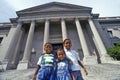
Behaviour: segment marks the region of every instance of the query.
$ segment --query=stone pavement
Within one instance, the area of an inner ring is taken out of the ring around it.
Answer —
[[[90,65],[86,65],[86,69],[87,68],[89,74],[87,75],[89,76],[85,76],[83,72],[82,70],[82,72],[85,80],[120,80],[120,64],[105,63],[107,64],[103,63],[105,64]],[[9,70],[2,72],[0,72],[0,80],[31,80],[33,76],[35,69],[33,68],[34,69],[22,70]]]
[[[35,69],[29,69],[25,70],[9,70],[2,72],[0,72],[0,80],[31,80],[34,73]]]
[[[89,73],[88,76],[83,77],[86,79],[84,80],[120,80],[120,64],[112,64],[108,63],[106,64],[102,64],[94,65],[90,65],[86,66]]]

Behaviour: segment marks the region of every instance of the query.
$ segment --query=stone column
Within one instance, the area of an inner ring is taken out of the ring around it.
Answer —
[[[22,41],[23,34],[23,32],[24,34],[23,29],[20,33],[16,46],[14,54],[12,58],[11,63],[13,66],[11,67],[16,68],[16,62],[18,61],[17,57],[18,58],[17,56],[19,55],[20,51],[21,39]]]
[[[16,30],[11,41],[8,49],[6,54],[5,59],[6,60],[10,58],[9,54],[10,52],[13,53],[13,49],[15,48],[15,45],[18,39],[19,34],[21,30],[22,24],[20,21],[17,25]]]
[[[92,64],[97,63],[97,60],[96,62],[95,57],[90,56],[90,52],[87,45],[83,31],[80,23],[77,17],[75,20],[76,25],[79,38],[82,48],[84,55],[83,63],[84,62],[86,64]]]
[[[88,22],[93,33],[93,35],[95,39],[96,43],[96,48],[97,46],[100,52],[101,60],[101,62],[107,62],[109,58],[110,61],[111,60],[109,56],[108,57],[107,52],[102,40],[98,32],[92,19],[88,19]]]
[[[45,24],[44,32],[44,36],[43,49],[43,53],[44,51],[44,44],[49,41],[49,25],[50,23],[48,19],[46,19]]]
[[[16,60],[18,60],[17,57],[18,53],[19,55],[20,49],[20,44],[23,33],[23,31],[21,30],[17,39],[15,40],[17,40],[15,45],[13,54],[11,54],[11,59],[10,57],[9,62],[7,66],[7,69],[16,69],[17,65],[16,64]]]
[[[19,22],[18,23],[16,28],[13,24],[13,27],[11,28],[7,38],[7,43],[3,44],[6,46],[3,46],[3,48],[2,53],[6,55],[5,56],[3,60],[2,64],[4,68],[5,69],[9,69],[9,64],[8,64],[10,60],[11,60],[15,50],[16,45],[18,40],[19,34],[21,30],[22,24],[23,23]]]
[[[62,32],[63,42],[66,38],[67,40],[67,31],[65,21],[64,19],[61,19],[61,26]]]
[[[23,58],[20,64],[19,64],[17,69],[27,69],[29,66],[29,60],[30,54],[32,50],[31,51],[32,47],[32,43],[34,34],[35,25],[35,21],[32,21],[31,24],[30,29],[28,34],[28,38],[27,39],[25,48]]]

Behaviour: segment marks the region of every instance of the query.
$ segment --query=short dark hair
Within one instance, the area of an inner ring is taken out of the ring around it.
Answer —
[[[70,42],[72,41],[68,38],[64,40],[63,43],[64,45],[65,41],[69,40]]]
[[[48,44],[52,45],[51,46],[53,45],[49,42],[47,42],[43,45],[46,46]]]
[[[65,55],[65,52],[64,49],[60,48],[56,50],[58,51],[56,52],[61,51],[63,51]]]

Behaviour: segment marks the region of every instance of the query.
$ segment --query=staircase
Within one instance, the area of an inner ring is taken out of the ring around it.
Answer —
[[[88,75],[86,76],[85,77],[83,70],[82,72],[84,79],[85,80],[120,80],[120,62],[119,64],[107,63],[103,63],[105,64],[90,65],[86,65],[87,71],[88,71]],[[33,75],[35,71],[34,67],[33,69],[21,70],[9,70],[2,72],[0,72],[0,80],[32,80]]]
[[[82,71],[84,79],[87,80],[120,80],[120,64],[116,64],[106,63],[107,64],[103,64],[91,65],[86,65],[86,67],[88,71],[89,74],[86,76],[84,75],[83,71]]]

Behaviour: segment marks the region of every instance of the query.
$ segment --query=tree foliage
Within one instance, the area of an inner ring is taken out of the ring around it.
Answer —
[[[116,43],[117,44],[113,47],[108,49],[107,52],[109,55],[115,59],[120,60],[120,42]]]

